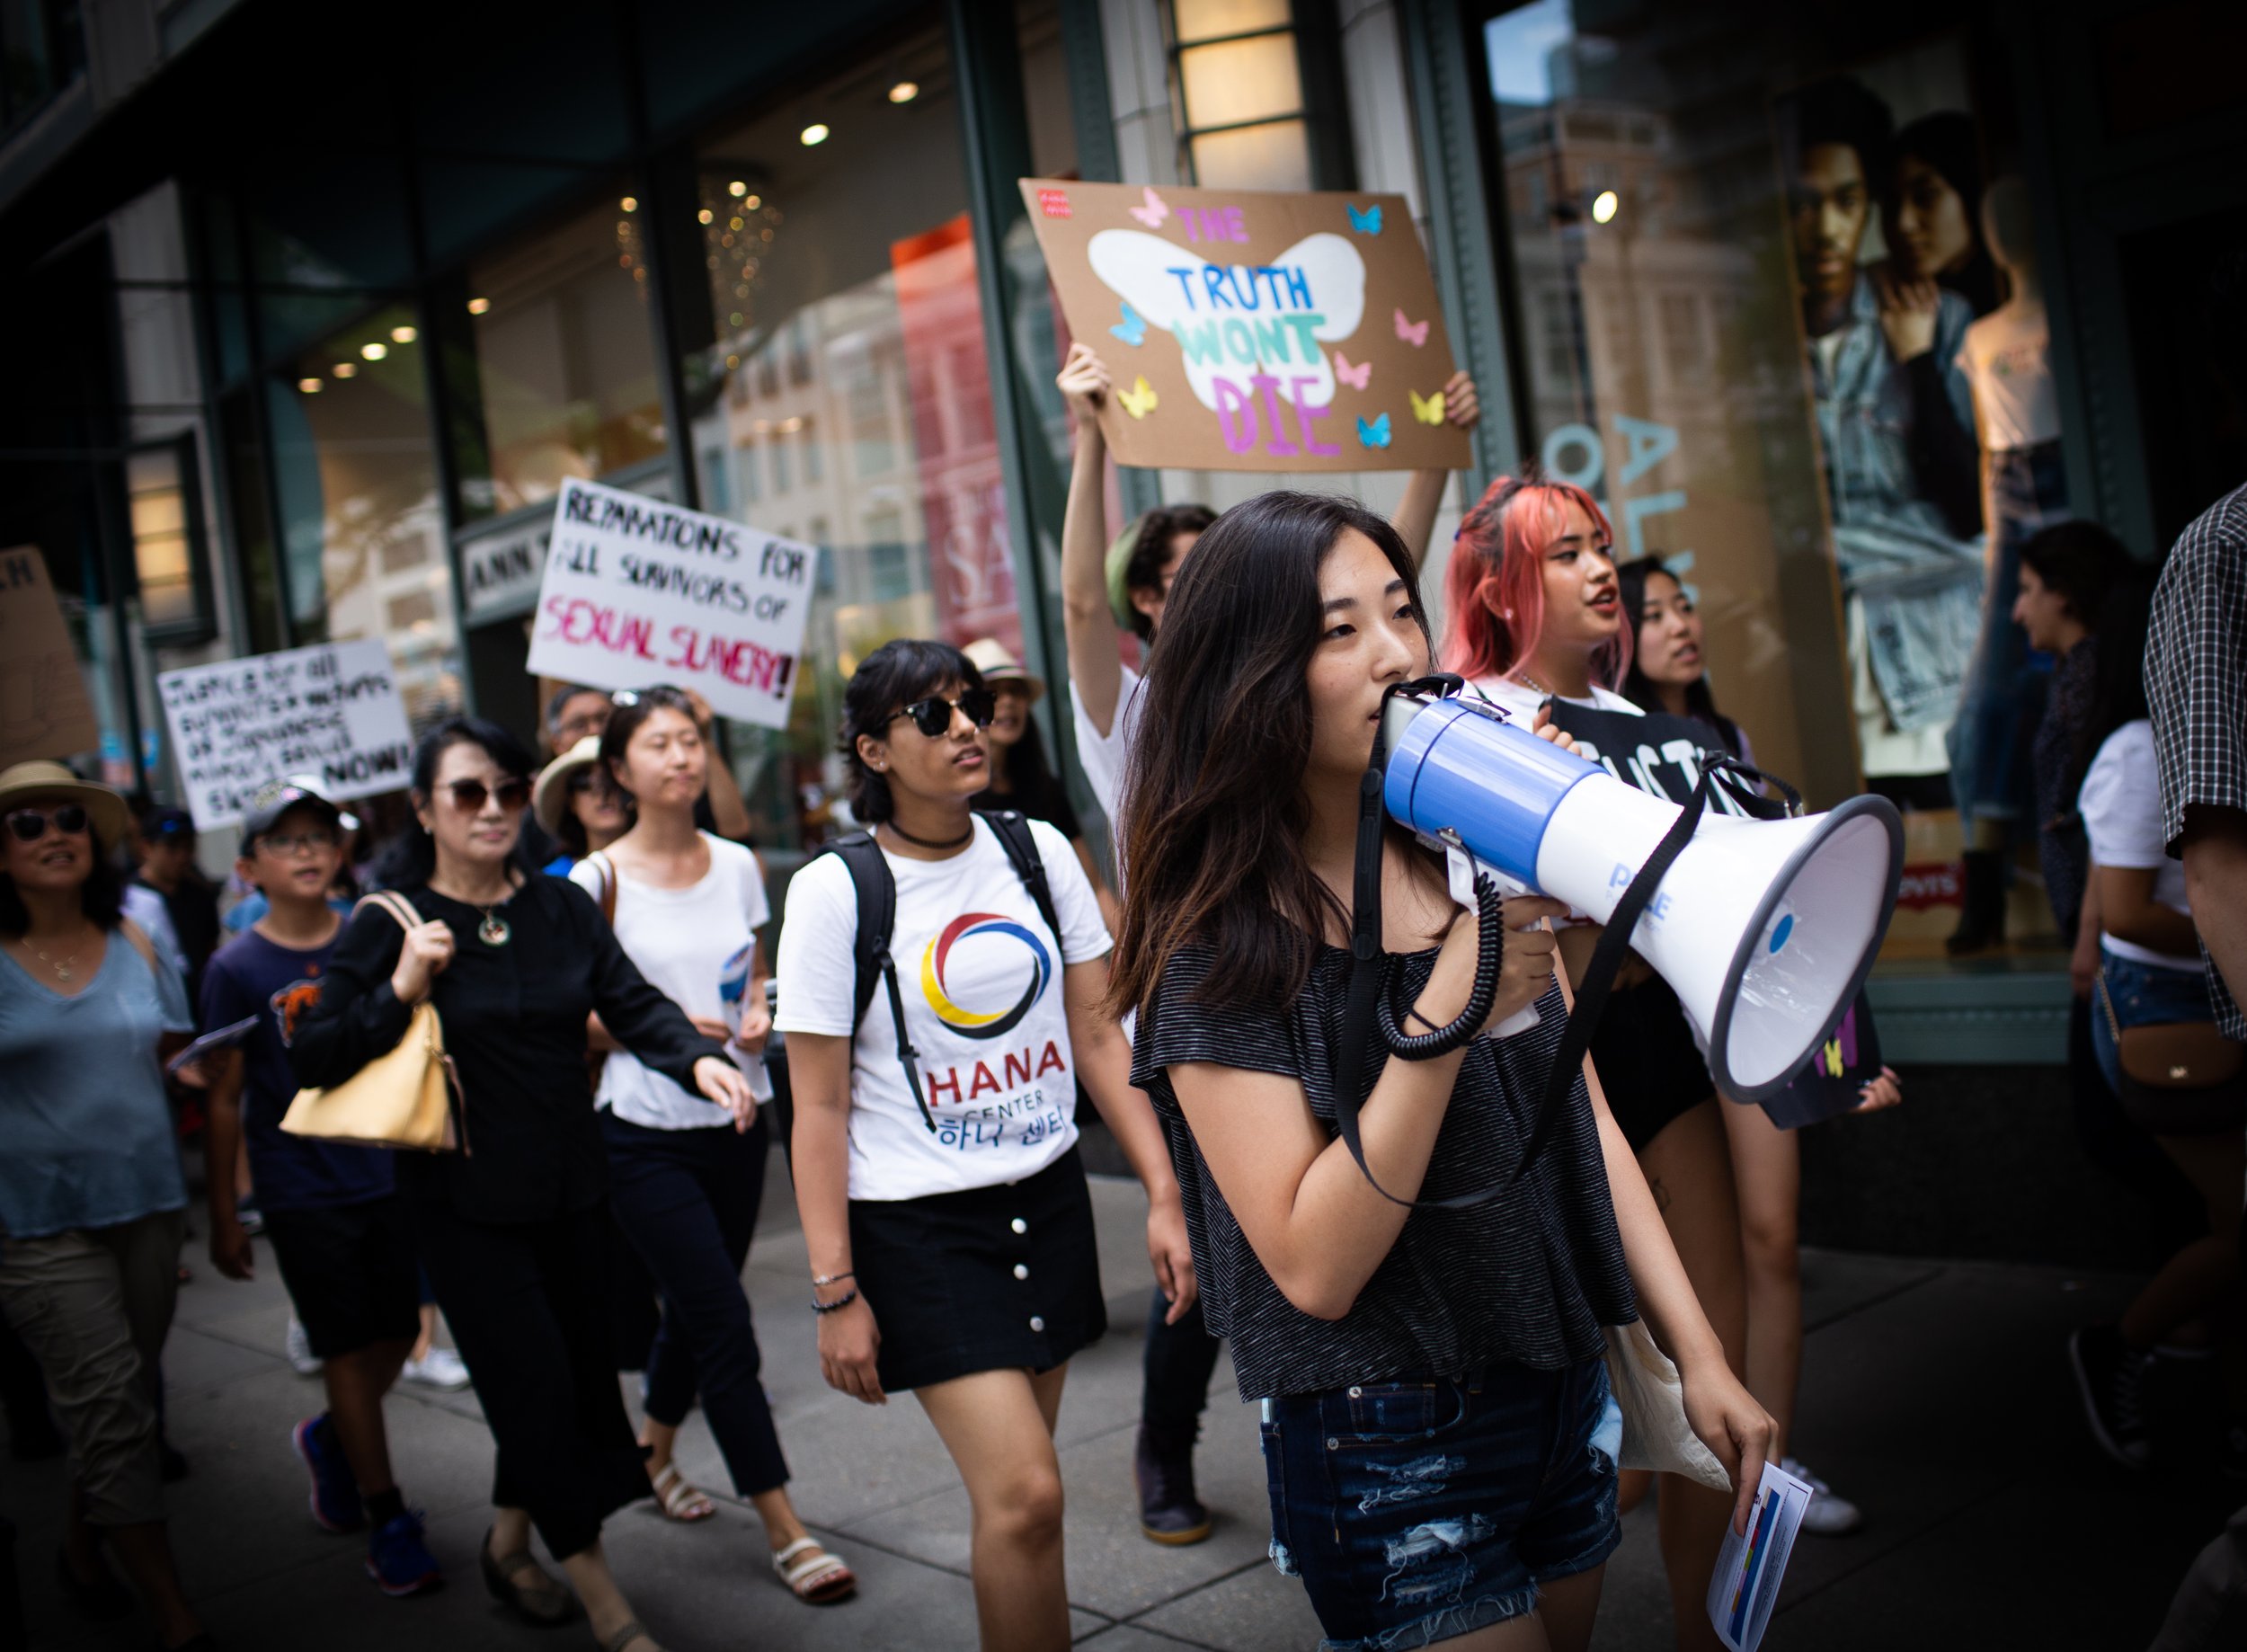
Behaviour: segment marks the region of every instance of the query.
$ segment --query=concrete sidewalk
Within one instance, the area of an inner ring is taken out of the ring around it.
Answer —
[[[1814,1466],[1867,1511],[1858,1536],[1801,1541],[1768,1645],[1782,1648],[2028,1648],[2132,1652],[2147,1643],[2188,1561],[2247,1493],[2214,1477],[2213,1375],[2204,1362],[2168,1379],[2191,1424],[2150,1476],[2126,1476],[2093,1452],[2078,1413],[2063,1348],[2072,1325],[2117,1312],[2132,1282],[2029,1266],[1902,1261],[1816,1251],[1806,1255],[1810,1325],[1799,1443]],[[581,1625],[546,1634],[518,1623],[483,1593],[474,1556],[488,1521],[490,1446],[474,1396],[401,1390],[389,1409],[394,1456],[409,1500],[423,1508],[450,1586],[431,1598],[389,1602],[364,1579],[357,1541],[324,1535],[311,1522],[289,1429],[322,1403],[318,1382],[295,1377],[281,1356],[287,1304],[266,1248],[253,1284],[224,1281],[195,1246],[166,1359],[172,1439],[192,1461],[192,1477],[173,1489],[173,1529],[184,1576],[227,1651],[571,1648],[590,1643]],[[860,1574],[860,1597],[827,1611],[796,1604],[764,1566],[760,1526],[731,1487],[698,1415],[682,1434],[682,1466],[722,1504],[719,1518],[693,1529],[667,1525],[646,1503],[616,1516],[607,1534],[616,1569],[650,1630],[672,1649],[974,1648],[966,1498],[930,1426],[910,1399],[874,1411],[828,1390],[818,1376],[801,1238],[777,1159],[762,1230],[745,1275],[762,1333],[766,1371],[804,1515]],[[1266,1563],[1268,1524],[1253,1409],[1235,1403],[1230,1366],[1220,1367],[1200,1461],[1202,1492],[1220,1517],[1212,1540],[1190,1550],[1161,1550],[1138,1533],[1130,1474],[1147,1283],[1137,1188],[1101,1178],[1095,1185],[1113,1331],[1073,1366],[1058,1433],[1068,1491],[1068,1568],[1079,1644],[1106,1652],[1198,1647],[1254,1652],[1315,1647],[1318,1630],[1299,1586]],[[22,1529],[18,1551],[34,1648],[145,1648],[138,1624],[89,1626],[67,1614],[52,1575],[61,1467],[4,1465],[0,1509]],[[1595,1647],[1603,1652],[1653,1652],[1672,1643],[1651,1506],[1633,1514],[1607,1577]]]

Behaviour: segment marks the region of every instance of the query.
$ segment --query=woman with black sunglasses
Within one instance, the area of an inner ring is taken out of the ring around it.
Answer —
[[[570,1595],[528,1552],[532,1524],[565,1568],[599,1645],[610,1652],[652,1652],[608,1569],[599,1538],[606,1514],[647,1494],[641,1453],[617,1392],[605,1292],[608,1270],[606,1157],[586,1079],[588,1017],[596,1011],[612,1037],[650,1070],[746,1119],[755,1107],[740,1070],[631,964],[591,898],[565,881],[536,875],[520,863],[520,823],[530,795],[530,758],[504,729],[475,719],[451,719],[422,739],[412,777],[416,823],[394,848],[388,881],[426,919],[408,932],[384,910],[362,909],[344,929],[320,1000],[297,1035],[291,1056],[300,1083],[333,1087],[398,1044],[414,1005],[426,997],[438,1008],[464,1103],[461,1152],[400,1157],[397,1181],[412,1209],[430,1282],[457,1340],[498,1447],[493,1498],[499,1512],[479,1557],[488,1589],[534,1622],[560,1622],[575,1610]]]
[[[808,1250],[822,1372],[830,1385],[871,1405],[911,1390],[962,1473],[973,1512],[971,1568],[983,1647],[1019,1652],[1067,1647],[1071,1633],[1061,1544],[1062,1489],[1052,1435],[1069,1361],[1106,1329],[1090,1201],[1077,1146],[1076,1082],[1080,1078],[1150,1193],[1149,1251],[1166,1292],[1189,1302],[1195,1290],[1178,1191],[1152,1110],[1130,1083],[1121,1031],[1101,1012],[1110,944],[1090,883],[1065,838],[1044,822],[976,815],[970,804],[985,785],[994,697],[966,655],[944,643],[897,640],[869,654],[846,688],[842,745],[857,817],[869,822],[894,897],[887,947],[898,968],[860,1017],[854,948],[863,911],[849,866],[839,854],[813,859],[793,880],[778,952],[779,1027],[789,1035],[795,1110],[791,1158]],[[1026,880],[1040,867],[1049,900],[1042,902]]]
[[[86,1617],[121,1617],[133,1608],[102,1558],[104,1542],[138,1591],[165,1648],[209,1645],[182,1588],[167,1536],[161,1484],[158,1359],[173,1315],[186,1199],[159,1061],[194,1026],[178,971],[121,912],[121,877],[112,855],[129,827],[125,802],[115,791],[81,782],[60,763],[34,760],[0,772],[0,1310],[44,1370],[49,1399],[72,1442],[73,1471],[58,1569],[65,1594]]]

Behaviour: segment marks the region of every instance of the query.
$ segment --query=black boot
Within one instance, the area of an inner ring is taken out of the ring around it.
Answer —
[[[1139,1430],[1135,1457],[1135,1477],[1141,1505],[1143,1534],[1152,1541],[1170,1547],[1199,1543],[1209,1536],[1212,1525],[1209,1514],[1195,1495],[1192,1455],[1198,1434],[1198,1422],[1181,1428],[1142,1421]]]
[[[1963,853],[1964,884],[1961,917],[1955,931],[1945,942],[1946,951],[1954,955],[1985,950],[2003,943],[2005,928],[2006,857],[2003,850],[1968,849]]]

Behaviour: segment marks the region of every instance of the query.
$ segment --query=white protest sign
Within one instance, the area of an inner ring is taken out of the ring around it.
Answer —
[[[410,785],[412,736],[384,642],[377,637],[292,650],[160,673],[156,680],[191,811],[200,830],[237,822],[262,786],[292,775],[308,775],[330,798],[346,799],[401,789]]]
[[[722,715],[779,729],[787,722],[815,573],[817,550],[726,520],[651,501],[644,495],[571,479],[558,497],[526,669],[534,675],[612,689],[665,684],[698,690]]]

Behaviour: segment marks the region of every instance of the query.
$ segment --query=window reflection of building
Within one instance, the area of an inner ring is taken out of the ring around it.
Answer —
[[[273,387],[278,492],[281,502],[292,625],[299,644],[378,635],[387,640],[401,696],[417,725],[458,710],[464,703],[456,626],[418,334],[404,307],[391,307],[328,338],[299,357],[293,383]]]
[[[759,837],[784,866],[831,826],[842,770],[832,746],[843,682],[871,649],[897,635],[1020,635],[949,62],[934,30],[717,138],[697,156],[692,205],[706,271],[715,342],[685,364],[704,507],[821,546],[822,556],[807,625],[804,674],[784,733],[732,724],[737,770]],[[816,119],[830,135],[808,146],[802,134]],[[901,81],[915,87],[907,100],[889,95]]]

